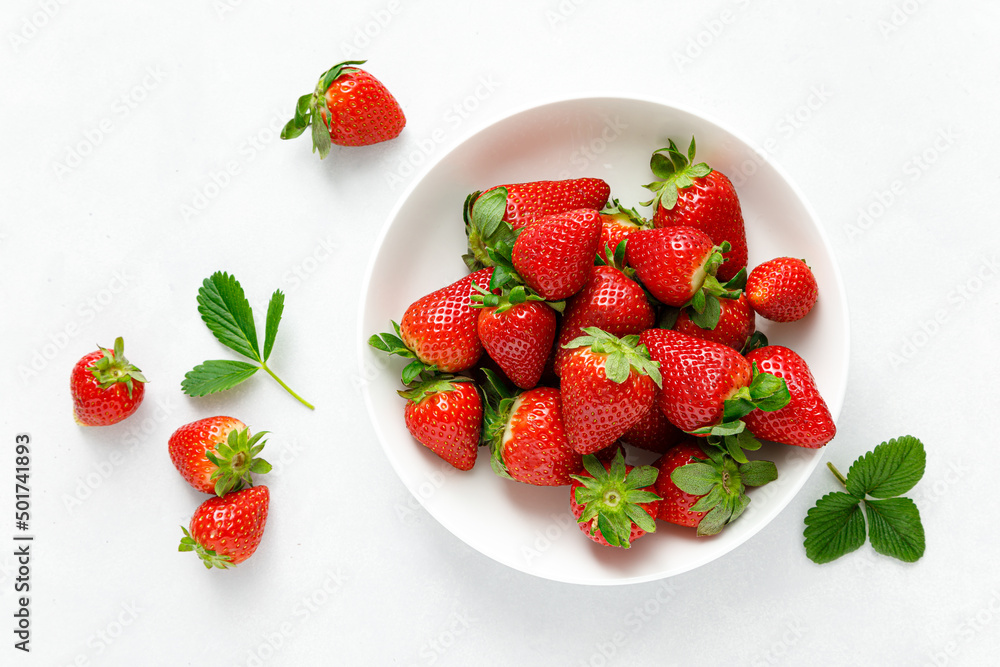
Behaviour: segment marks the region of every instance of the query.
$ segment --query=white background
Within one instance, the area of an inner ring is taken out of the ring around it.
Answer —
[[[997,572],[995,433],[1000,291],[996,167],[1000,6],[984,2],[829,2],[812,9],[793,2],[506,2],[318,3],[247,0],[153,3],[10,0],[0,9],[0,323],[5,357],[0,393],[0,509],[1,618],[2,664],[381,665],[561,664],[570,665],[983,665],[1000,650],[1000,576]],[[929,544],[923,560],[909,566],[862,550],[824,567],[806,560],[801,546],[804,513],[837,483],[821,465],[786,510],[747,543],[705,567],[659,582],[604,588],[555,583],[512,570],[470,549],[430,517],[398,479],[374,436],[361,398],[355,336],[363,272],[388,213],[422,168],[478,129],[537,98],[632,94],[701,111],[748,139],[793,178],[821,219],[845,279],[851,310],[851,364],[846,401],[827,458],[842,468],[883,440],[910,432],[928,446],[928,472],[911,494],[920,506]],[[207,571],[190,555],[175,552],[180,530],[202,498],[173,472],[165,442],[176,426],[218,412],[235,415],[270,436],[272,509],[264,542],[254,558],[232,572]],[[263,375],[216,398],[188,399],[178,390],[183,373],[207,358],[230,358],[197,317],[195,297],[200,282],[218,268],[237,275],[261,318],[271,290],[286,291],[285,317],[272,360],[281,377],[318,407],[309,413]],[[323,70],[343,59],[363,59],[404,105],[409,125],[396,141],[368,148],[335,150],[323,163],[309,152],[308,137],[282,143],[276,133]],[[67,386],[68,371],[81,355],[118,337],[152,382],[141,410],[121,426],[87,430],[72,423]],[[31,655],[14,650],[13,443],[18,432],[32,437]]]

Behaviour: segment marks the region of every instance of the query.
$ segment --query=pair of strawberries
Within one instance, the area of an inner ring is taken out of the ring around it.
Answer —
[[[406,426],[416,439],[462,471],[474,466],[480,444],[489,445],[492,468],[502,476],[537,485],[571,485],[571,505],[585,531],[596,541],[624,547],[657,518],[699,526],[700,534],[716,533],[746,507],[744,487],[768,482],[778,474],[768,462],[748,461],[743,450],[760,447],[756,437],[808,447],[823,446],[836,430],[805,362],[787,347],[760,345],[746,356],[741,353],[755,330],[754,314],[780,313],[787,321],[805,315],[816,300],[815,279],[788,282],[789,271],[760,265],[748,278],[746,237],[735,191],[726,176],[694,161],[694,141],[685,156],[673,143],[652,155],[651,168],[660,180],[651,185],[655,214],[650,222],[612,199],[606,182],[591,178],[502,185],[467,197],[464,214],[469,250],[464,259],[473,273],[412,303],[392,332],[369,339],[375,348],[412,359],[403,370]],[[626,466],[620,442],[663,453],[655,466]],[[751,294],[751,283],[765,286]]]

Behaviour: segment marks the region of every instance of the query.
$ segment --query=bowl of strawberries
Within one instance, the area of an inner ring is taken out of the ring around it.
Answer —
[[[822,226],[794,185],[751,144],[703,116],[653,100],[590,96],[546,103],[512,114],[474,133],[430,166],[401,198],[380,236],[366,276],[359,318],[359,356],[364,398],[379,441],[400,479],[434,518],[476,550],[512,568],[547,579],[582,584],[611,585],[660,579],[690,570],[729,553],[769,523],[795,496],[834,438],[847,380],[849,324],[844,287]]]

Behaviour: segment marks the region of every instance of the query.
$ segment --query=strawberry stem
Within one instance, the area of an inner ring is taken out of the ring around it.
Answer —
[[[261,368],[271,376],[283,388],[301,403],[311,410],[315,409],[313,405],[300,396],[294,391],[283,381],[262,361],[261,364]]]
[[[826,464],[831,471],[846,489],[847,481],[845,477],[836,467],[831,461]]]

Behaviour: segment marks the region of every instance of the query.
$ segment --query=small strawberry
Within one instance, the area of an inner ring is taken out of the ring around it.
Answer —
[[[828,443],[836,434],[836,426],[828,407],[818,390],[814,377],[804,359],[793,351],[785,347],[772,345],[755,349],[747,354],[747,359],[762,370],[784,380],[791,398],[786,406],[773,412],[753,412],[744,417],[748,428],[756,437],[780,443],[818,449]]]
[[[642,288],[616,267],[600,265],[590,267],[588,280],[582,289],[567,301],[559,328],[554,366],[556,374],[560,374],[562,365],[571,352],[565,345],[582,334],[585,327],[596,327],[618,337],[640,333],[654,324],[655,314]]]
[[[787,257],[779,257],[760,264],[753,269],[747,278],[746,291],[751,307],[759,314],[767,319],[778,322],[789,322],[801,319],[811,311],[818,298],[818,288],[816,280],[810,268],[803,260]]]
[[[555,337],[557,324],[555,311],[536,295],[529,295],[523,287],[517,286],[506,295],[494,295],[484,290],[472,295],[472,299],[479,312],[477,322],[477,332],[484,349],[511,381],[521,389],[528,389],[538,384],[550,354]]]
[[[702,339],[719,343],[739,351],[743,349],[748,339],[756,330],[756,321],[755,312],[751,307],[746,295],[741,293],[736,299],[728,298],[718,299],[720,311],[715,328],[704,328],[698,325],[689,313],[689,309],[681,309],[672,328],[677,331]]]
[[[640,229],[648,229],[652,227],[651,223],[643,218],[632,208],[624,208],[616,198],[600,211],[602,226],[601,238],[598,247],[598,257],[604,257],[609,254],[613,255],[631,233]]]
[[[659,497],[653,490],[657,472],[651,465],[634,467],[626,464],[620,449],[610,463],[602,463],[593,455],[583,456],[583,462],[586,472],[573,476],[574,481],[570,488],[570,501],[571,511],[576,518],[581,529],[590,539],[602,545],[629,548],[632,542],[647,533],[656,532],[655,519],[658,513]]]
[[[407,308],[400,324],[392,323],[396,334],[386,333],[371,336],[369,345],[382,351],[414,360],[402,370],[403,383],[408,385],[424,371],[438,371],[446,373],[457,373],[471,368],[479,359],[483,351],[477,332],[478,311],[472,307],[471,296],[480,289],[488,288],[493,268],[484,268],[420,298]]]
[[[537,218],[521,230],[513,244],[511,255],[512,265],[525,284],[548,301],[558,301],[571,296],[580,290],[586,282],[594,262],[600,235],[601,226],[599,214],[594,209],[577,209],[572,211]]]
[[[553,181],[539,181],[500,185],[488,189],[483,194],[503,188],[506,192],[503,220],[514,229],[519,229],[539,217],[585,208],[597,211],[604,207],[610,194],[610,186],[600,178],[578,178]]]
[[[257,457],[266,443],[261,440],[267,432],[263,431],[251,436],[245,424],[237,419],[225,416],[216,416],[198,420],[179,427],[168,439],[168,452],[174,465],[180,473],[196,490],[221,496],[252,484],[251,474],[265,474],[271,470],[271,464]]]
[[[407,400],[404,412],[404,419],[407,429],[416,440],[457,469],[465,471],[470,470],[476,461],[483,416],[482,401],[475,384],[468,378],[446,375],[430,375],[407,390],[397,392]]]
[[[564,431],[560,393],[558,389],[550,387],[537,387],[518,393],[512,393],[491,373],[484,371],[489,381],[484,386],[487,399],[484,409],[484,440],[491,450],[491,466],[499,476],[538,486],[555,486],[572,484],[571,475],[583,472],[582,457],[569,444]]]
[[[699,313],[707,312],[709,316],[702,323],[708,328],[713,328],[721,310],[716,302],[721,298],[735,298],[739,294],[718,281],[716,273],[721,263],[726,245],[715,246],[706,234],[691,227],[672,227],[637,231],[630,234],[625,253],[626,263],[635,270],[639,280],[654,297],[666,305],[676,307],[689,307]]]
[[[724,254],[726,262],[719,269],[718,276],[721,281],[728,281],[747,265],[748,255],[745,228],[738,196],[730,180],[723,174],[704,163],[693,164],[696,146],[693,136],[687,154],[682,153],[671,139],[668,146],[653,153],[650,163],[651,170],[661,180],[645,186],[654,193],[654,198],[643,205],[654,205],[653,225],[658,227],[691,226],[703,231],[718,245],[728,242],[729,246]]]
[[[188,530],[182,527],[184,535],[178,548],[180,552],[193,551],[197,553],[207,568],[217,567],[224,569],[243,562],[256,551],[261,541],[267,518],[269,506],[269,489],[265,486],[256,486],[221,496],[213,496],[199,506],[193,516]]]
[[[354,66],[363,64],[367,61],[346,61],[331,68],[321,76],[313,93],[301,96],[297,102],[294,118],[286,124],[281,133],[281,139],[292,139],[302,134],[310,124],[314,152],[319,152],[321,160],[328,155],[332,144],[344,146],[364,146],[392,139],[399,135],[406,123],[405,116],[399,104],[385,86],[371,74]]]
[[[728,346],[699,339],[673,330],[649,329],[640,336],[640,342],[646,347],[651,358],[659,363],[662,376],[662,386],[659,398],[659,407],[671,422],[686,432],[709,436],[711,442],[724,447],[741,463],[746,461],[741,449],[758,449],[760,445],[745,428],[742,418],[755,409],[775,410],[787,404],[789,397],[784,381],[768,373],[760,372],[738,352]]]
[[[563,419],[568,440],[573,448],[581,454],[591,454],[612,445],[651,409],[660,380],[658,365],[650,359],[638,336],[616,337],[595,327],[586,327],[583,335],[566,344],[574,351],[563,363],[560,388],[563,407]]]
[[[683,435],[682,431],[670,422],[659,407],[659,394],[661,390],[657,388],[653,407],[637,422],[622,435],[621,441],[638,448],[662,454],[678,442]]]
[[[84,426],[105,426],[121,422],[137,410],[144,397],[144,386],[147,381],[139,369],[125,359],[123,339],[118,336],[112,350],[101,347],[81,358],[71,370],[70,389],[73,402],[74,417],[77,423]]]
[[[654,489],[662,499],[659,505],[657,518],[677,525],[697,528],[697,536],[715,535],[739,517],[751,502],[745,491],[745,486],[761,486],[777,478],[777,467],[771,461],[749,461],[740,465],[729,455],[713,447],[702,448],[695,439],[686,439],[674,447],[652,464],[658,471]]]

